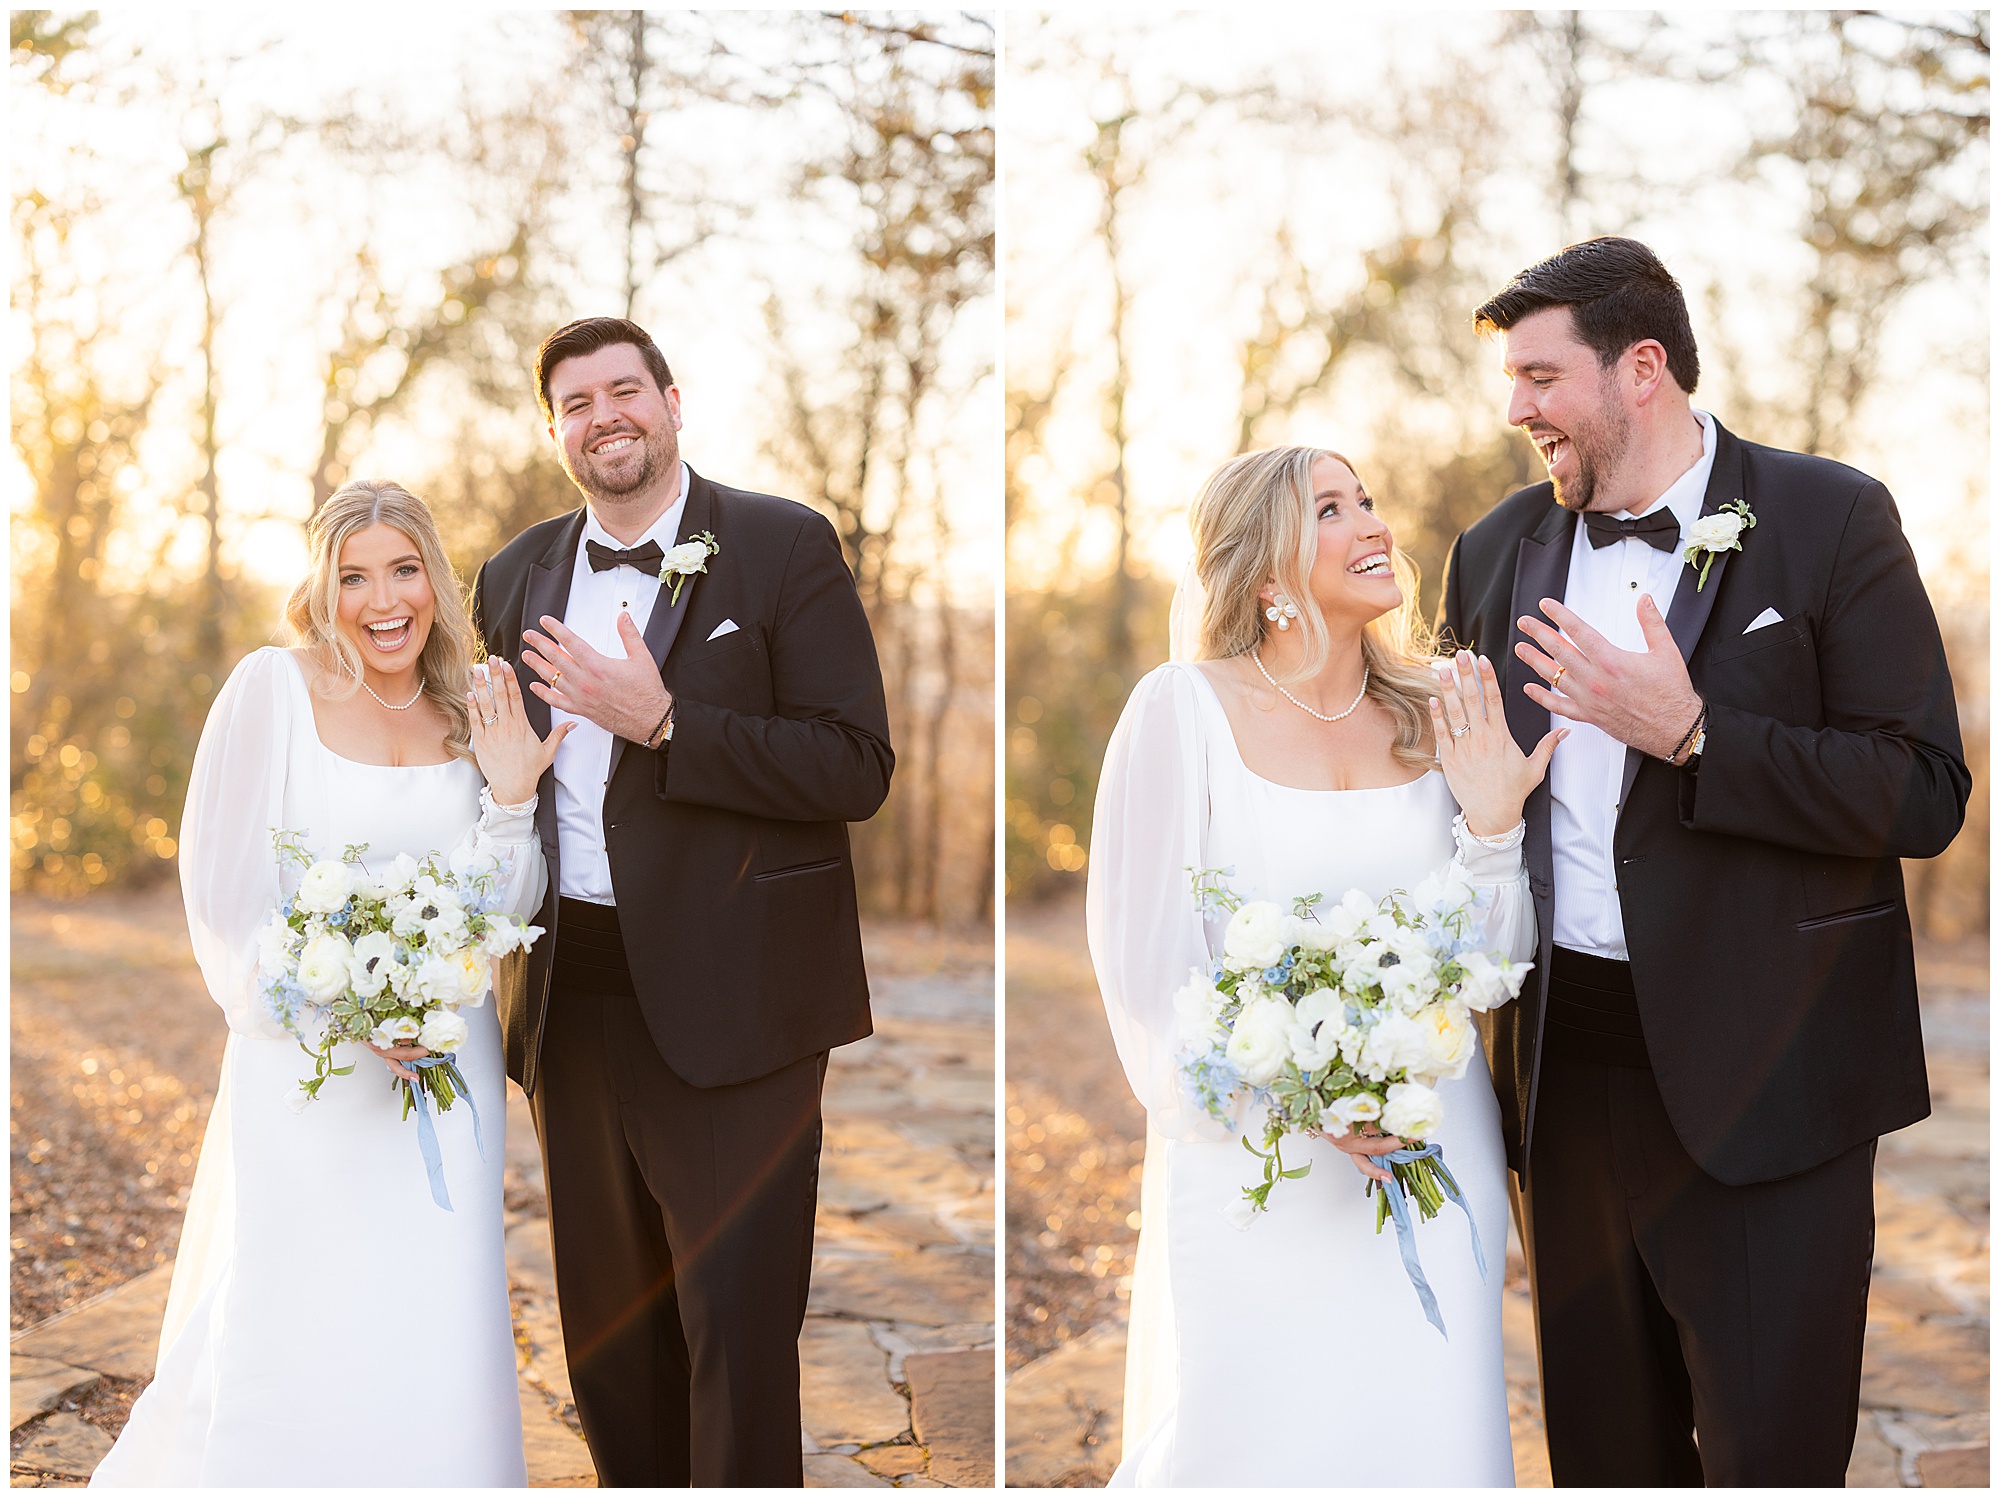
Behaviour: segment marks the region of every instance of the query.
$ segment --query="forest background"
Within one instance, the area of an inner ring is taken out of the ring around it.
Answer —
[[[349,477],[393,477],[429,500],[463,580],[520,528],[580,503],[547,441],[532,391],[532,354],[547,332],[577,315],[625,314],[654,332],[686,397],[685,453],[706,474],[812,503],[836,522],[883,658],[898,765],[888,806],[856,833],[857,871],[867,911],[965,927],[991,919],[998,348],[993,282],[994,34],[990,17],[936,13],[442,12],[402,17],[390,33],[328,12],[279,16],[16,11],[10,16],[13,198],[10,779],[13,888],[64,894],[154,882],[171,874],[189,765],[212,695],[244,652],[277,640],[282,599],[305,565],[304,522]]]
[[[1704,367],[1696,402],[1745,439],[1830,456],[1879,476],[1895,495],[1945,632],[1976,791],[1963,833],[1944,856],[1909,868],[1918,929],[1943,938],[1986,928],[1988,893],[1988,13],[1809,12],[1678,15],[1561,12],[1294,17],[1274,30],[1203,12],[1170,18],[1009,18],[1004,112],[1007,153],[1007,760],[1005,884],[1010,901],[1058,898],[1081,887],[1102,749],[1132,684],[1166,656],[1166,605],[1191,549],[1185,515],[1205,475],[1236,451],[1296,441],[1350,453],[1423,578],[1428,619],[1450,539],[1509,491],[1545,476],[1529,442],[1506,424],[1497,348],[1474,337],[1469,314],[1519,269],[1591,234],[1631,234],[1657,250],[1687,290]]]

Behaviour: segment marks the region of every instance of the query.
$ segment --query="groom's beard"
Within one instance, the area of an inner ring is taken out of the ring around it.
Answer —
[[[631,435],[639,437],[639,461],[630,461],[631,448],[625,449],[613,461],[601,463],[586,451],[579,453],[573,461],[565,450],[562,454],[563,465],[574,483],[590,498],[616,500],[645,491],[678,463],[677,438],[671,426],[663,426],[643,435],[634,431]]]
[[[1592,509],[1600,479],[1619,468],[1629,451],[1631,443],[1630,419],[1622,410],[1613,410],[1584,430],[1566,433],[1576,473],[1568,483],[1550,473],[1558,504],[1574,513],[1583,513]]]

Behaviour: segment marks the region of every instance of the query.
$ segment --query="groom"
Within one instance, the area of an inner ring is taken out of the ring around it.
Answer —
[[[1642,243],[1610,237],[1578,244],[1520,274],[1474,316],[1500,343],[1513,392],[1508,414],[1542,453],[1551,480],[1511,494],[1453,544],[1443,587],[1441,626],[1502,669],[1508,726],[1526,750],[1560,717],[1573,727],[1527,807],[1525,855],[1541,933],[1537,967],[1519,1002],[1495,1013],[1486,1035],[1529,1251],[1551,1468],[1557,1485],[1841,1485],[1855,1430],[1873,1233],[1871,1175],[1876,1139],[1929,1113],[1911,938],[1899,859],[1939,854],[1960,828],[1970,785],[1941,637],[1890,496],[1880,483],[1842,464],[1743,442],[1690,403],[1699,368],[1681,288]]]
[[[478,572],[472,608],[489,653],[532,671],[525,710],[539,733],[574,720],[541,784],[537,814],[550,888],[536,922],[548,931],[498,1001],[510,1072],[529,1095],[544,1162],[556,1278],[571,1384],[601,1486],[802,1485],[797,1344],[808,1290],[820,1139],[820,1097],[829,1048],[868,1036],[870,1020],[846,823],[870,818],[886,798],[893,760],[873,639],[831,525],[806,506],[709,482],[679,457],[680,393],[653,339],[632,321],[599,317],[573,322],[549,336],[536,358],[537,391],[563,466],[588,506],[524,531]]]

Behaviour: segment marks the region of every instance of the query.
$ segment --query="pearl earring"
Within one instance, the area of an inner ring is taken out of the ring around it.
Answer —
[[[1274,622],[1280,631],[1290,629],[1290,621],[1298,617],[1298,610],[1295,604],[1283,594],[1276,594],[1264,612],[1267,620]]]

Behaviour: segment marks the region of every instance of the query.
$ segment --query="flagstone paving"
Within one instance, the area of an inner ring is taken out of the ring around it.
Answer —
[[[812,1296],[800,1346],[807,1487],[990,1486],[994,1479],[993,1020],[991,946],[892,927],[870,927],[866,939],[876,996],[877,1034],[834,1053],[826,1089],[826,1131]],[[132,983],[135,950],[153,989],[173,988],[172,1037],[148,1036],[150,1054],[180,1063],[146,1067],[148,1090],[172,1097],[179,1126],[205,1116],[221,1041],[220,1014],[202,1004],[190,957],[170,945],[176,912],[158,896],[67,907],[60,928],[49,910],[16,911],[14,1131],[18,1153],[48,1155],[50,1142],[88,1137],[91,1121],[21,1115],[55,1112],[82,1051],[129,1062],[133,1036],[93,1036],[91,1021],[114,1008],[97,989]],[[35,1304],[65,1307],[15,1331],[12,1347],[12,1486],[80,1486],[102,1458],[152,1371],[172,1261],[132,1274],[135,1252],[91,1253],[88,1216],[46,1226],[42,1199],[24,1203],[16,1183],[16,1244],[85,1240],[70,1260],[44,1255]],[[594,1486],[595,1478],[578,1429],[553,1292],[539,1164],[523,1097],[509,1088],[506,1232],[530,1485]],[[68,1170],[40,1177],[50,1201],[125,1200],[119,1181],[73,1190]],[[137,1224],[155,1235],[140,1265],[177,1240],[176,1201]],[[51,1074],[23,1080],[23,1066]]]
[[[1007,1479],[1010,1486],[1097,1486],[1108,1481],[1120,1451],[1126,1302],[1123,1285],[1136,1232],[1138,1136],[1144,1124],[1129,1099],[1103,1022],[1083,943],[1080,908],[1056,906],[1009,913],[1008,1076],[1009,1171]],[[1989,1467],[1989,1088],[1987,947],[1981,940],[1920,951],[1919,965],[1933,1116],[1882,1141],[1876,1172],[1877,1238],[1865,1349],[1861,1411],[1848,1486],[1988,1486]],[[1511,1231],[1502,1311],[1517,1485],[1549,1487],[1526,1275]]]

